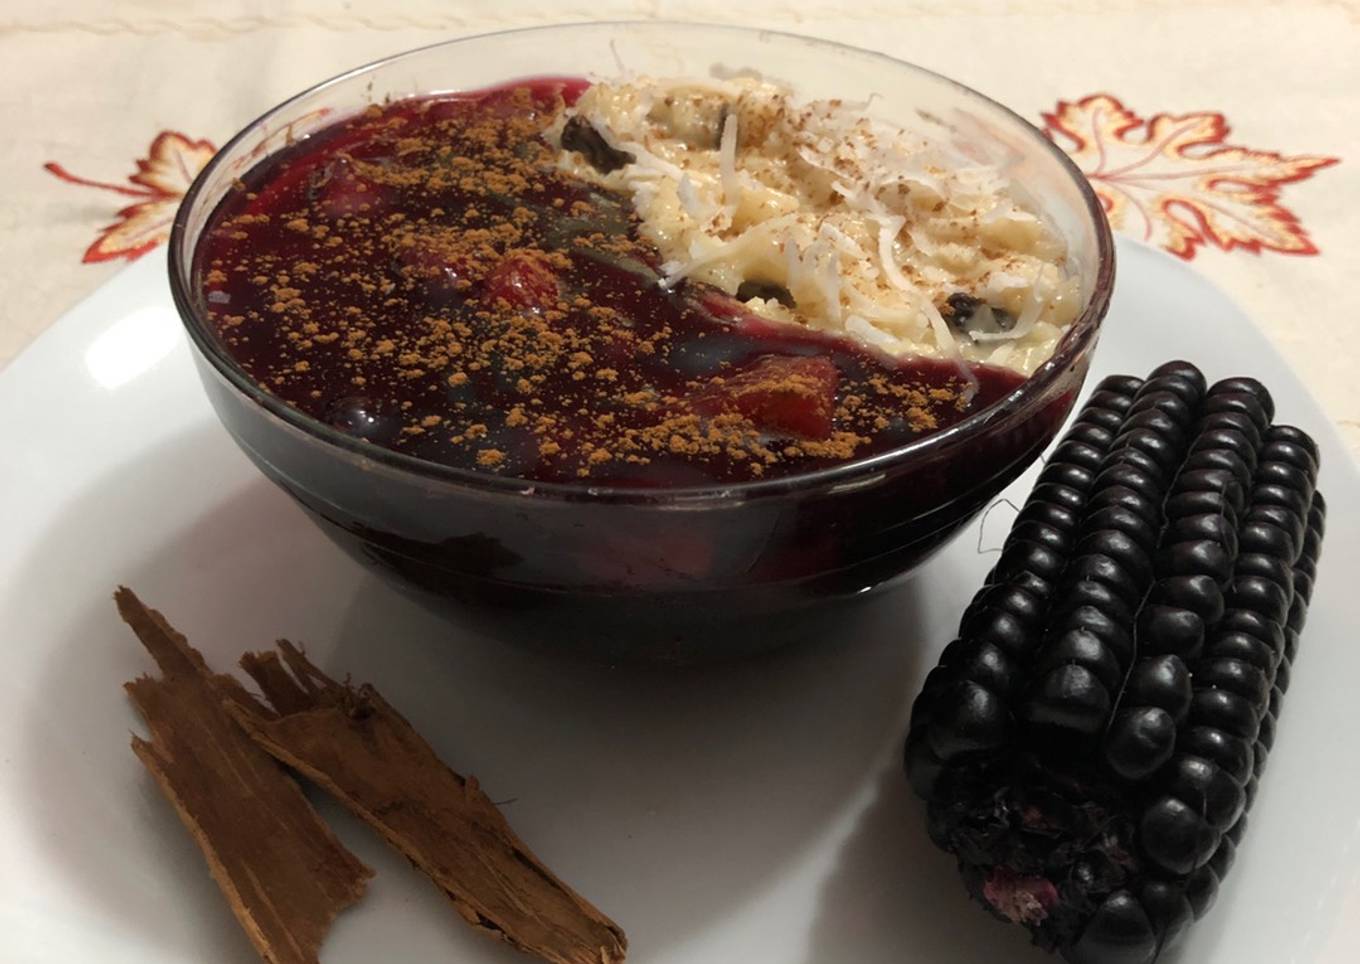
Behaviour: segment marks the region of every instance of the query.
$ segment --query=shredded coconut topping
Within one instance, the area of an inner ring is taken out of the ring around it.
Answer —
[[[591,86],[569,112],[589,122],[608,145],[634,160],[607,174],[594,170],[581,155],[565,150],[560,163],[571,172],[632,195],[645,235],[665,257],[663,284],[674,285],[684,278],[704,281],[735,295],[744,281],[783,287],[795,308],[771,298],[750,298],[748,308],[770,318],[849,335],[894,355],[916,354],[964,362],[997,364],[1028,375],[1048,358],[1080,309],[1079,281],[1068,269],[1065,242],[1028,202],[1026,192],[995,168],[977,163],[940,141],[866,116],[867,105],[828,100],[799,103],[784,85],[746,75],[723,79],[659,80],[641,77]]]

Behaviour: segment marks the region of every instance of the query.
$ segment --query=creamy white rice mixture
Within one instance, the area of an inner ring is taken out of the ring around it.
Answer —
[[[632,196],[645,235],[665,257],[666,284],[693,277],[735,295],[743,281],[782,285],[793,298],[792,310],[773,298],[750,297],[747,307],[762,315],[850,336],[895,355],[920,355],[1005,366],[1027,375],[1047,359],[1081,307],[1078,280],[1067,270],[1066,244],[1023,200],[1018,189],[994,167],[978,165],[939,141],[869,118],[864,105],[832,100],[798,103],[785,86],[756,78],[667,80],[639,77],[591,86],[548,136],[558,137],[566,119],[576,114],[591,124],[609,146],[634,158],[608,175],[597,172],[580,154],[564,150],[561,164],[573,173]],[[961,293],[983,304],[955,318],[948,297]]]

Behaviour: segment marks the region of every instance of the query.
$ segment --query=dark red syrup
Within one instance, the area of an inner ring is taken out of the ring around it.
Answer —
[[[582,80],[543,79],[480,92],[397,101],[334,124],[270,157],[248,172],[215,212],[196,253],[196,281],[225,350],[265,389],[313,418],[362,440],[443,465],[537,481],[663,487],[740,482],[799,473],[883,452],[944,428],[1009,394],[1024,380],[1015,372],[977,365],[975,394],[953,364],[921,359],[891,359],[854,342],[759,318],[717,289],[685,281],[668,290],[659,285],[659,254],[641,237],[628,199],[557,170],[557,152],[541,133],[588,85]]]

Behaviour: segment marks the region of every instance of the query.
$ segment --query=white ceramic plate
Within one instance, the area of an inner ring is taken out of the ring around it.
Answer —
[[[684,673],[602,668],[499,647],[436,622],[350,563],[236,451],[203,399],[170,301],[160,258],[139,262],[74,310],[0,376],[0,901],[0,959],[17,962],[247,963],[255,959],[185,832],[128,748],[129,732],[142,729],[120,686],[151,662],[115,615],[109,593],[124,582],[166,613],[219,668],[281,635],[306,642],[320,666],[377,684],[458,771],[475,774],[545,861],[627,929],[635,962],[761,962],[883,964],[1045,960],[1022,935],[969,905],[949,859],[932,848],[898,767],[909,703],[987,567],[1011,520],[1004,507],[971,527],[915,580],[879,599],[864,620],[824,644],[744,664]],[[1211,378],[1244,372],[1270,384],[1281,420],[1300,424],[1320,441],[1331,512],[1320,579],[1276,744],[1241,854],[1213,911],[1191,934],[1181,961],[1264,964],[1360,961],[1360,701],[1360,652],[1353,635],[1360,622],[1360,474],[1317,405],[1242,312],[1182,263],[1121,241],[1118,290],[1090,381],[1114,371],[1142,374],[1173,355],[1196,360]],[[365,901],[340,917],[323,952],[327,963],[524,960],[468,930],[429,882],[326,800],[319,804],[346,843],[379,872]],[[1008,494],[1023,499],[1033,471]]]

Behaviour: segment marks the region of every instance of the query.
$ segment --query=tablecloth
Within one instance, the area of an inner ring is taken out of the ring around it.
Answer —
[[[8,3],[0,14],[0,270],[0,365],[132,258],[157,256],[179,197],[216,145],[275,102],[329,75],[390,53],[462,35],[537,23],[652,18],[741,23],[814,35],[887,52],[951,76],[993,96],[1045,129],[1074,156],[1107,204],[1114,227],[1190,262],[1241,303],[1306,380],[1355,453],[1360,455],[1360,398],[1356,391],[1360,307],[1360,2],[1353,0],[1198,2],[1194,0],[898,0],[894,2],[607,0],[593,2],[424,0],[396,3],[307,0],[133,0]]]

